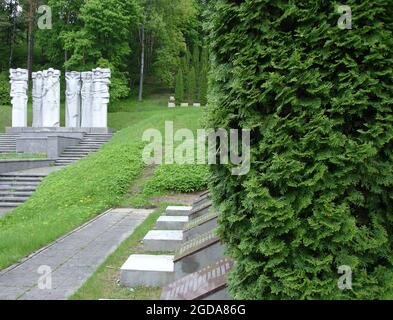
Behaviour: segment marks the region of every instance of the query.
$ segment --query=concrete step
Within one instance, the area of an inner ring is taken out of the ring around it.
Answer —
[[[82,156],[73,156],[75,157],[65,155],[61,155],[58,159],[59,160],[80,160],[84,157]]]
[[[80,160],[88,156],[89,155],[69,155],[71,154],[63,155],[65,154],[61,155],[58,159],[75,159]]]
[[[13,198],[17,199],[21,197],[23,198],[25,197],[29,197],[35,193],[33,192],[0,192],[0,197],[4,197]]]
[[[82,142],[78,145],[81,146],[96,147],[100,147],[104,144],[91,143],[88,143]]]
[[[6,181],[0,181],[0,186],[32,186],[36,186],[40,184],[40,181]]]
[[[75,159],[69,159],[66,158],[62,159],[58,159],[57,158],[56,163],[72,163],[76,161]]]
[[[65,155],[66,154],[71,154],[73,155],[78,154],[83,155],[87,155],[90,153],[87,151],[65,151],[61,154]]]
[[[39,173],[27,173],[29,174],[23,173],[2,173],[1,175],[0,173],[0,177],[20,177],[33,178],[31,177],[43,178],[47,176],[47,174]]]
[[[162,287],[174,281],[174,256],[158,255],[131,255],[121,268],[120,273],[120,282],[122,286],[135,288],[136,287]]]
[[[145,251],[156,252],[168,252],[175,251],[181,244],[183,240],[183,232],[178,230],[152,230],[147,233],[143,240],[143,243]]]
[[[10,181],[15,182],[13,181],[24,182],[41,182],[43,178],[41,177],[26,177],[12,176],[6,177],[0,176],[0,182],[5,181]]]
[[[66,149],[63,151],[78,150],[87,150],[96,149],[101,147],[101,145],[99,146],[93,145],[95,146],[87,145],[76,145],[78,146],[73,146]]]
[[[91,148],[81,147],[83,146],[79,147],[68,148],[63,152],[89,152],[87,153],[98,150],[98,147],[97,149],[93,148]]]
[[[34,186],[8,186],[0,185],[0,190],[12,192],[17,191],[33,191],[33,193],[36,189],[36,187]]]
[[[22,203],[28,200],[30,198],[28,197],[16,197],[18,198],[12,197],[1,197],[0,195],[0,205],[5,202],[7,203],[11,202],[12,203]]]
[[[15,208],[21,205],[21,203],[15,203],[11,202],[7,203],[5,202],[0,204],[0,209],[3,208]]]

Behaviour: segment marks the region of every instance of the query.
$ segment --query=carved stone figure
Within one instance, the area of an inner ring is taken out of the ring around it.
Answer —
[[[43,127],[60,127],[60,76],[61,74],[59,70],[55,70],[51,68],[44,72],[44,85],[43,106],[42,110],[43,118]]]
[[[110,69],[97,68],[93,70],[93,108],[92,127],[107,127],[107,114],[109,99],[110,98],[109,89],[111,73]]]
[[[71,72],[66,72],[66,115],[65,119],[66,127],[80,127],[81,123],[81,105],[80,101],[81,89],[81,73],[73,71]]]
[[[33,72],[32,74],[33,86],[32,92],[33,102],[33,121],[32,126],[35,127],[42,127],[43,125],[42,123],[43,119],[42,108],[43,104],[44,84],[44,75],[42,71],[38,71],[40,72]]]
[[[82,99],[82,103],[81,112],[82,116],[81,123],[81,127],[85,128],[92,127],[92,119],[93,115],[92,114],[93,80],[93,73],[91,72],[83,72],[81,73],[82,83],[81,93]]]
[[[10,93],[12,106],[12,127],[27,127],[27,107],[28,97],[27,93],[28,87],[28,71],[24,69],[18,69],[10,69],[10,77],[11,89]]]

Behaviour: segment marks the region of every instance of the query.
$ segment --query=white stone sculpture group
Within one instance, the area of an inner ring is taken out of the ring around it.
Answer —
[[[92,72],[66,72],[66,127],[71,128],[98,128],[107,127],[107,112],[110,95],[109,90],[111,73],[110,69],[95,68]],[[33,99],[33,127],[60,127],[60,71],[52,69],[32,73],[33,85],[32,95]],[[10,69],[11,94],[13,110],[12,115],[12,127],[27,127],[28,77],[28,71],[24,69]]]

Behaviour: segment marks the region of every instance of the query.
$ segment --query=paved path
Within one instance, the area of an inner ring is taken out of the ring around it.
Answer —
[[[0,272],[0,300],[13,300],[17,299],[38,300],[57,300],[66,299],[80,288],[87,279],[119,245],[123,241],[131,235],[137,226],[143,222],[153,210],[131,209],[113,209],[101,215],[80,228],[79,228],[28,258],[20,264],[11,267]],[[44,275],[38,273],[38,269],[42,266],[47,266],[51,268],[52,289],[38,289],[39,278]]]

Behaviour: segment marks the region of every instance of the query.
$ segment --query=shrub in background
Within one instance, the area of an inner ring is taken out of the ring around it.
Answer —
[[[183,73],[181,67],[176,77],[175,94],[175,99],[178,104],[182,103],[184,100],[184,86]]]
[[[0,75],[0,105],[9,105],[10,103],[10,87],[8,75],[6,72],[1,72]]]
[[[252,160],[250,174],[241,177],[231,176],[230,166],[216,166],[212,168],[211,188],[214,201],[221,209],[220,234],[228,249],[228,254],[238,262],[229,279],[230,291],[235,298],[258,299],[393,299],[393,58],[393,8],[388,0],[346,1],[353,11],[353,30],[341,30],[336,26],[340,15],[334,1],[284,1],[246,0],[242,2],[219,0],[214,5],[210,27],[211,47],[214,57],[213,94],[214,100],[210,110],[209,126],[228,128],[252,128]],[[339,266],[349,266],[353,273],[352,290],[339,290]]]

